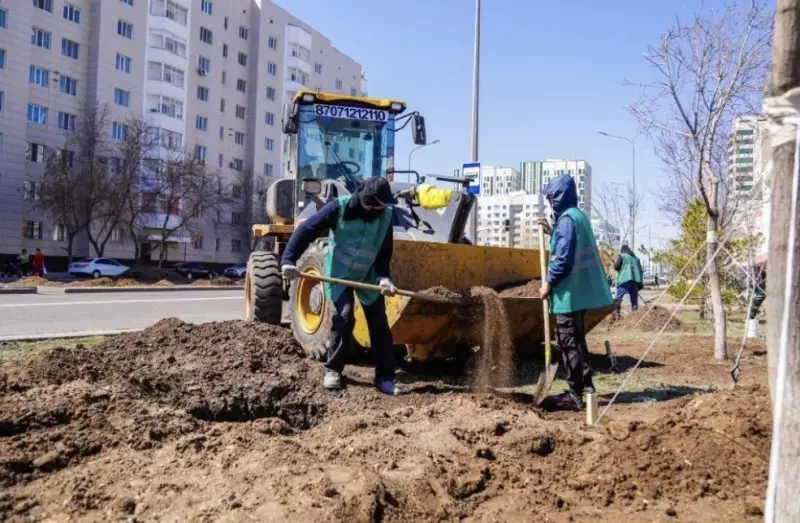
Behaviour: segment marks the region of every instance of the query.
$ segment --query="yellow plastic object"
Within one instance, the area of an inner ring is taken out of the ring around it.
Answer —
[[[426,209],[436,209],[443,208],[448,206],[452,197],[454,191],[433,186],[429,184],[423,184],[416,187],[416,196],[420,206]]]
[[[418,291],[437,286],[443,286],[462,295],[468,295],[470,288],[479,285],[495,288],[508,284],[521,283],[541,277],[538,250],[407,241],[395,239],[391,269],[393,279],[398,287]],[[406,344],[410,358],[422,360],[445,354],[453,344],[462,341],[478,345],[473,324],[475,308],[425,302],[417,299],[396,296],[387,299],[387,316],[395,344]],[[504,298],[514,340],[540,344],[544,338],[542,302],[539,298]],[[353,336],[362,346],[369,346],[369,335],[362,311],[358,305],[355,312],[356,322]],[[610,313],[610,309],[602,311],[595,311],[587,315],[586,324],[587,332]]]
[[[315,103],[319,102],[332,104],[345,102],[351,104],[357,104],[360,106],[386,110],[394,112],[401,113],[407,108],[406,103],[400,100],[382,99],[355,96],[333,93],[325,93],[308,90],[300,90],[295,95],[293,99],[293,103]],[[308,94],[314,96],[314,102],[303,102],[303,96]],[[395,104],[399,104],[401,110],[393,110],[391,106]]]

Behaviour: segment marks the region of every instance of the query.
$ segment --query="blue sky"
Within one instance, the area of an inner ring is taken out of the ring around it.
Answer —
[[[642,57],[648,45],[657,43],[660,35],[674,23],[676,15],[685,18],[701,6],[701,1],[577,0],[566,2],[531,0],[483,0],[482,11],[481,95],[479,160],[519,168],[520,161],[562,157],[584,159],[593,166],[593,187],[612,182],[626,182],[631,176],[630,145],[598,135],[597,130],[632,137],[637,135],[637,124],[625,107],[637,98],[636,89],[622,85],[625,80],[643,81],[652,76]],[[426,117],[429,141],[440,139],[441,143],[414,152],[412,167],[420,172],[451,175],[454,168],[469,160],[471,113],[474,6],[473,0],[348,0],[340,3],[329,0],[276,0],[280,5],[331,39],[333,45],[365,66],[371,96],[401,98]],[[662,171],[646,136],[637,136],[637,186],[655,192]],[[652,227],[653,236],[672,236],[675,228],[662,224],[652,194],[648,194],[641,222]],[[396,166],[404,169],[411,141],[405,134],[398,142]],[[705,8],[716,8],[722,0],[705,0]],[[646,241],[647,229],[638,232],[637,244]]]

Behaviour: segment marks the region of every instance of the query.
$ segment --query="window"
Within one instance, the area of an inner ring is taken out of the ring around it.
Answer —
[[[218,167],[222,168],[224,164],[224,155],[220,154],[218,156]]]
[[[267,99],[272,100],[274,101],[276,96],[276,91],[275,89],[271,87],[267,87],[266,90],[266,95]]]
[[[59,224],[56,224],[54,228],[53,233],[52,239],[55,241],[64,241],[65,239],[65,227]]]
[[[233,187],[232,185],[232,197],[235,199],[241,199],[242,197],[242,187],[238,185],[234,185]]]
[[[268,62],[267,67],[267,73],[274,76],[277,75],[277,64],[273,62]]]
[[[242,79],[237,79],[237,90],[241,92],[246,92],[246,81]]]
[[[203,249],[203,236],[201,235],[192,235],[191,238],[192,243],[192,247],[197,250]]]
[[[245,66],[247,65],[247,56],[245,53],[239,52],[238,54],[238,58],[237,60],[240,65]]]
[[[5,67],[6,52],[4,49],[0,49],[0,69],[4,69]]]
[[[231,224],[234,225],[240,225],[241,223],[241,213],[237,212],[232,212],[231,215]]]
[[[246,108],[243,106],[237,105],[235,110],[235,114],[237,118],[241,119],[245,119],[246,112]]]
[[[33,26],[31,34],[31,44],[38,47],[49,50],[51,46],[50,44],[51,40],[51,33],[43,30]]]
[[[184,88],[185,72],[167,64],[163,64],[158,62],[148,62],[147,78],[150,80],[161,81],[170,83],[182,89]]]
[[[58,128],[63,130],[70,131],[75,131],[75,125],[76,117],[75,115],[63,112],[58,112]]]
[[[338,90],[342,90],[343,84],[341,80],[337,79],[336,82],[336,89]]]
[[[49,87],[49,70],[44,69],[33,65],[31,65],[29,71],[29,83],[43,87]]]
[[[7,10],[5,9],[0,9],[0,28],[6,28],[7,26]]]
[[[38,183],[30,181],[25,181],[23,188],[23,199],[27,201],[39,201],[41,198],[41,183]]]
[[[130,92],[115,87],[114,92],[114,103],[121,106],[125,107],[129,107],[130,97]]]
[[[201,10],[205,13],[209,15],[213,15],[213,2],[209,0],[202,0],[201,3]]]
[[[241,39],[246,40],[248,39],[248,30],[247,28],[243,26],[239,26],[239,35]]]
[[[753,152],[753,148],[740,148],[737,150],[737,154],[752,154]]]
[[[46,11],[48,12],[52,12],[52,0],[33,0],[33,6]]]
[[[736,134],[740,136],[746,136],[753,135],[754,133],[753,129],[739,129]]]
[[[78,43],[62,37],[61,52],[62,55],[76,60],[79,58],[79,45]]]
[[[205,163],[207,155],[207,148],[206,146],[196,145],[195,148],[195,158],[199,161],[203,163]]]
[[[80,21],[81,11],[80,9],[69,4],[65,4],[63,7],[63,18],[79,25]]]
[[[322,64],[320,63],[315,63],[314,67],[315,73],[320,74],[322,74]]]
[[[753,163],[753,158],[749,157],[739,157],[738,159],[737,157],[736,163],[740,164],[747,163]]]
[[[224,24],[224,30],[226,30],[227,31],[229,27],[229,20],[227,16],[225,18],[224,16],[224,21],[223,26]]]
[[[188,11],[184,8],[178,5],[171,0],[152,0],[150,4],[150,14],[157,16],[162,16],[172,20],[177,23],[185,27],[188,22]]]
[[[42,222],[34,221],[22,221],[22,236],[27,239],[42,240]]]
[[[27,110],[27,116],[28,122],[46,125],[47,123],[48,110],[46,107],[35,104],[29,103]]]
[[[241,173],[244,169],[244,161],[241,159],[234,158],[232,162],[231,163],[231,168],[236,171]]]
[[[268,39],[268,46],[270,49],[277,50],[278,48],[278,40],[274,37],[270,36]]]
[[[211,44],[213,43],[213,36],[212,31],[206,28],[201,26],[200,29],[200,40],[206,43]]]
[[[232,239],[231,242],[231,252],[241,252],[242,248],[242,240],[240,239]]]
[[[241,132],[235,132],[234,141],[237,145],[242,145],[242,147],[245,143],[245,134]]]
[[[272,113],[267,112],[266,114],[265,121],[266,125],[273,126],[274,126],[275,120],[275,115]]]
[[[112,140],[122,141],[126,140],[128,135],[128,126],[129,125],[117,122],[112,122]]]
[[[222,51],[223,57],[226,58],[228,57],[228,48],[227,44],[223,44]]]
[[[274,139],[270,138],[265,138],[265,149],[269,151],[273,151],[274,149]]]
[[[351,96],[357,96],[357,90],[355,88],[351,88],[350,92]]]
[[[224,140],[224,128],[225,127],[221,126],[219,128],[219,138],[221,141]]]
[[[221,82],[224,86],[226,83],[227,76],[226,71],[222,71],[221,80]]]
[[[182,120],[183,116],[184,104],[179,100],[161,95],[148,95],[147,100],[148,110],[153,113],[160,113],[177,119]]]
[[[198,56],[198,73],[203,76],[210,72],[211,68],[210,63],[210,59],[203,56]]]
[[[265,163],[264,166],[264,175],[270,177],[273,175],[274,167],[273,165],[269,163]]]
[[[186,41],[168,32],[157,30],[151,30],[149,37],[149,46],[152,47],[166,50],[171,53],[181,57],[186,57],[187,51]]]
[[[221,239],[219,238],[215,238],[215,251],[220,251],[221,247]]]
[[[289,76],[291,81],[299,83],[305,86],[309,84],[309,76],[304,72],[294,68],[289,69]]]
[[[126,168],[126,163],[124,159],[119,157],[108,157],[108,161],[111,172],[121,172]]]
[[[152,138],[151,143],[154,143],[172,150],[176,150],[181,148],[183,135],[180,133],[160,128],[154,128],[149,131]]]
[[[202,131],[206,132],[208,129],[208,118],[203,116],[198,115],[196,118],[196,129]]]
[[[223,97],[221,100],[220,98],[220,112],[223,113],[225,112],[226,106],[226,101]]]
[[[134,4],[134,0],[121,0],[123,4],[124,3],[128,5],[131,6],[135,5]]]
[[[131,73],[131,65],[132,59],[129,57],[120,54],[116,54],[116,70],[126,73]]]
[[[0,111],[3,111],[4,109],[4,105],[5,91],[0,91]]]
[[[122,36],[128,39],[133,39],[133,25],[130,23],[122,20],[118,20],[117,31],[118,35]]]
[[[46,149],[44,145],[33,143],[28,142],[26,145],[26,160],[33,162],[40,163],[44,163],[46,160]]]
[[[209,89],[205,87],[201,86],[197,86],[197,98],[202,101],[208,101],[209,97]]]
[[[59,79],[59,91],[62,93],[71,95],[76,97],[77,91],[77,80],[73,78],[66,76],[61,76]]]

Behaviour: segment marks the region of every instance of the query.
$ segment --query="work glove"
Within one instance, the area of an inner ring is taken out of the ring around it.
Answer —
[[[295,265],[288,264],[284,264],[281,268],[282,276],[284,280],[291,280],[296,278],[299,276],[300,272]]]
[[[397,289],[393,282],[388,278],[381,278],[379,282],[379,286],[381,289],[381,293],[385,296],[393,296],[397,293]]]

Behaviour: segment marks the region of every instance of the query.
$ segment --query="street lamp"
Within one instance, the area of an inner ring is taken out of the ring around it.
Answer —
[[[417,150],[425,147],[434,145],[440,142],[439,138],[427,144],[417,146],[412,148],[408,156],[408,169],[410,172],[411,168],[411,162],[412,154]]]
[[[635,143],[632,139],[626,137],[610,134],[602,131],[598,131],[599,134],[611,138],[627,141],[632,146],[632,186],[633,198],[636,198],[636,173],[635,168],[636,164]],[[635,213],[632,213],[631,218],[631,245],[634,250],[636,248],[635,239]]]

